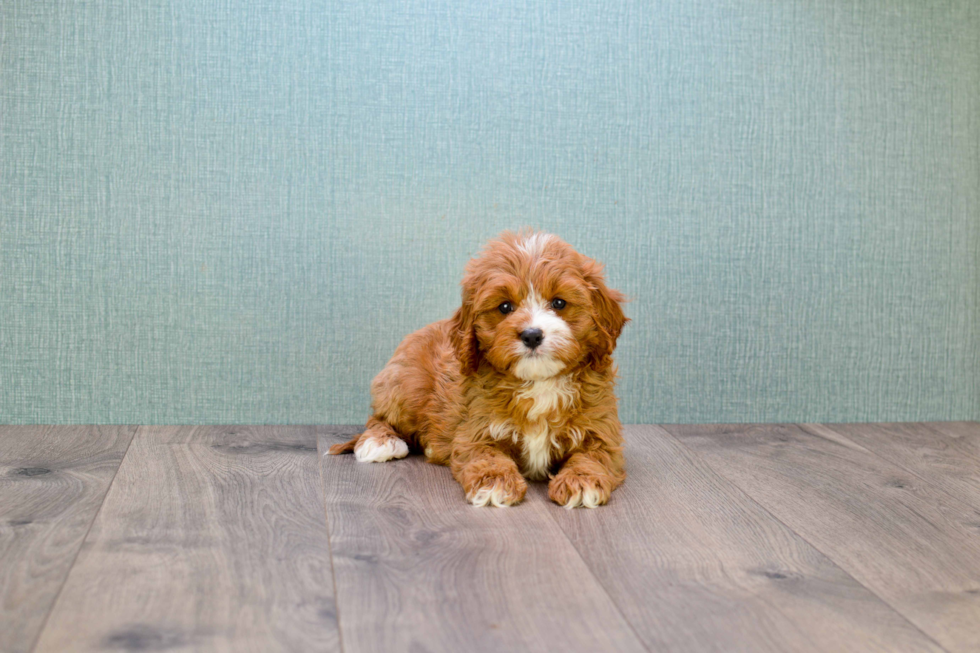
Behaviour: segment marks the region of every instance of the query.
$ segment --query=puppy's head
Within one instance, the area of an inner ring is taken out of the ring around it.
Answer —
[[[484,361],[500,372],[531,381],[548,379],[584,363],[600,370],[608,366],[619,335],[627,320],[622,312],[623,294],[605,287],[601,264],[577,252],[559,238],[549,234],[527,231],[517,234],[507,232],[488,244],[480,255],[469,262],[462,284],[462,305],[452,319],[452,341],[464,370],[473,375]]]

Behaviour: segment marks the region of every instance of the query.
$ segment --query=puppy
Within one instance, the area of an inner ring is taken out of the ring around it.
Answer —
[[[462,285],[462,305],[451,318],[436,322],[408,336],[372,383],[372,414],[362,434],[330,448],[329,454],[353,452],[360,462],[379,462],[405,457],[411,449],[423,452],[429,462],[449,466],[472,505],[504,507],[520,502],[526,494],[526,480],[549,479],[549,498],[567,508],[593,508],[606,503],[625,478],[621,429],[614,390],[616,372],[611,355],[627,319],[622,312],[623,294],[605,287],[601,264],[581,254],[554,235],[524,231],[517,234],[505,232],[468,263]]]

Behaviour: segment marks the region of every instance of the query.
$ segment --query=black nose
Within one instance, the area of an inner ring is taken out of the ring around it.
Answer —
[[[542,330],[538,328],[530,328],[520,332],[520,337],[523,343],[529,348],[534,349],[538,347],[543,342],[544,338]]]

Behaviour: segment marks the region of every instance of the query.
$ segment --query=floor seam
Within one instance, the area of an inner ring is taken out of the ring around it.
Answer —
[[[598,586],[607,597],[614,608],[620,614],[624,621],[633,633],[642,648],[650,653],[654,653],[654,650],[650,648],[641,636],[631,621],[623,611],[619,604],[589,564],[580,551],[556,518],[548,505],[543,505],[543,509],[547,514],[549,518],[559,531],[596,582]],[[575,510],[582,510],[582,507]],[[598,509],[602,509],[601,505]]]
[[[323,461],[326,454],[321,451],[321,438],[316,427],[312,427],[316,443],[319,492],[322,501],[327,537],[328,556],[330,561],[331,575],[333,583],[335,612],[338,636],[338,642],[341,652],[346,651],[343,641],[342,628],[340,616],[340,601],[334,557],[332,548],[330,523],[323,477],[324,472]]]
[[[53,600],[47,612],[29,649],[33,653],[36,649],[47,626],[48,622],[73,571],[76,563],[94,524],[102,510],[109,493],[128,454],[133,442],[142,429],[142,425],[136,425],[124,452],[108,485],[98,508],[94,513],[86,529],[80,545],[73,558]]]

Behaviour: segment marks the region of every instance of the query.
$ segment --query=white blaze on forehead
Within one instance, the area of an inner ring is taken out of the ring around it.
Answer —
[[[545,233],[534,233],[524,238],[522,242],[517,245],[518,249],[526,255],[533,258],[541,255],[548,244],[556,238],[553,235]]]

